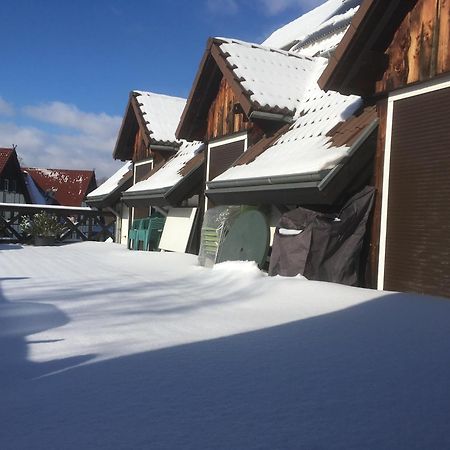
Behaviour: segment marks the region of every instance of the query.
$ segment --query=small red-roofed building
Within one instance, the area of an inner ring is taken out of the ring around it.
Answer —
[[[84,201],[86,196],[97,187],[95,172],[91,170],[46,169],[40,168],[23,168],[24,175],[27,180],[28,189],[32,195],[32,203],[79,207],[86,206]]]
[[[24,179],[22,175],[20,165],[15,148],[0,148],[0,202],[5,203],[29,203],[30,199]]]

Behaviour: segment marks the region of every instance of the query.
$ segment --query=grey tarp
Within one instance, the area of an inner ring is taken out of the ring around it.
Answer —
[[[300,274],[312,280],[335,282],[350,285],[358,285],[359,279],[361,252],[366,230],[366,225],[373,203],[375,188],[368,186],[351,198],[337,214],[326,214],[313,211],[303,208],[298,208],[283,215],[279,220],[274,237],[272,253],[270,260],[269,275],[295,276]]]

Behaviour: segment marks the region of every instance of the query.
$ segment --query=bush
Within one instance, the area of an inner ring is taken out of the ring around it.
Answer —
[[[25,217],[21,219],[20,225],[23,232],[33,237],[58,237],[63,233],[63,228],[56,217],[50,215],[45,212],[35,214],[31,217]]]

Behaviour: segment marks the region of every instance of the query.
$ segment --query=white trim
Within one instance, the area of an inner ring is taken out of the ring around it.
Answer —
[[[384,156],[383,179],[381,217],[380,236],[378,266],[378,273],[377,288],[380,290],[384,289],[385,268],[387,228],[389,193],[390,169],[392,138],[393,115],[394,111],[394,103],[397,101],[443,89],[450,88],[450,77],[435,79],[428,82],[402,89],[391,94],[388,99],[386,126],[386,136]]]
[[[232,143],[243,139],[247,140],[248,136],[248,135],[247,131],[243,131],[245,132],[236,133],[230,136],[226,136],[214,139],[210,141],[208,145],[212,147],[220,146],[226,144]]]
[[[136,167],[144,165],[151,163],[152,167],[150,168],[153,169],[153,158],[147,158],[149,159],[142,160],[138,162],[134,163],[133,168],[133,185],[136,184]]]
[[[389,96],[389,101],[394,101],[419,95],[450,87],[450,75],[447,75],[418,84],[411,86],[406,87],[393,92]]]

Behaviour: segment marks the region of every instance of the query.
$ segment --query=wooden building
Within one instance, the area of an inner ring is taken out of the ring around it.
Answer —
[[[124,191],[131,187],[133,179],[133,162],[127,162],[108,179],[96,189],[88,194],[86,198],[86,202],[89,206],[111,212],[115,215],[116,219],[115,224],[115,242],[127,245],[129,222],[129,208],[123,201],[121,197]]]
[[[60,169],[38,168],[22,168],[32,203],[37,204],[43,204],[78,207],[85,206],[85,199],[87,195],[97,187],[95,173],[93,170],[80,170]]]
[[[328,61],[321,57],[308,57],[299,52],[291,52],[231,39],[214,38],[209,40],[177,131],[177,138],[204,140],[207,144],[206,191],[209,207],[213,205],[265,205],[270,209],[271,225],[275,225],[281,213],[300,205],[326,210],[342,203],[370,180],[376,135],[377,121],[375,109],[370,105],[365,105],[359,97],[322,92],[316,82]]]
[[[450,2],[446,0],[365,0],[320,80],[320,84],[324,89],[338,91],[344,94],[358,94],[376,102],[380,125],[376,155],[376,162],[373,174],[377,189],[377,198],[372,230],[371,251],[372,274],[378,288],[383,289],[415,292],[450,297],[450,218],[449,214],[450,188],[450,130],[449,126],[450,106]]]
[[[21,170],[20,165],[15,148],[0,148],[0,203],[30,203],[30,197]]]
[[[166,223],[170,226],[172,216],[180,218],[186,216],[189,227],[193,227],[193,217],[202,206],[202,195],[204,183],[204,160],[203,147],[200,142],[190,142],[176,138],[175,131],[180,119],[186,100],[181,98],[147,92],[132,91],[114,151],[114,159],[131,160],[133,167],[133,176],[132,185],[122,193],[122,200],[131,210],[132,220],[149,216],[155,208],[168,217]],[[163,233],[162,244],[167,240]],[[172,249],[169,242],[168,250]]]

